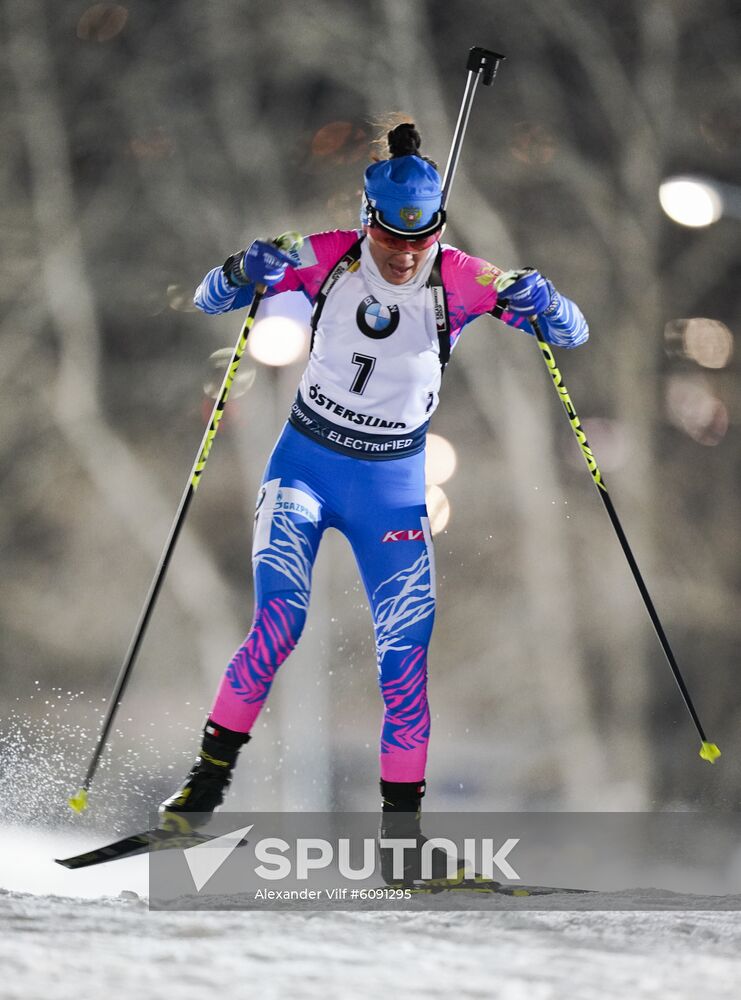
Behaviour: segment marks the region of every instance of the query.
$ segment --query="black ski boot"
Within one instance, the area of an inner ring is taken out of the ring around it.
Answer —
[[[426,786],[424,781],[408,783],[390,782],[381,779],[382,809],[379,833],[379,854],[382,877],[388,886],[432,886],[447,887],[461,882],[464,877],[464,862],[458,859],[456,875],[451,878],[448,874],[446,852],[438,848],[433,848],[431,854],[431,870],[425,880],[422,876],[422,847],[428,840],[421,834],[421,800],[424,795]],[[392,847],[382,847],[380,842],[385,840],[414,840],[414,847],[406,847],[403,853],[403,871],[400,878],[393,870],[394,853]]]
[[[251,739],[250,735],[229,730],[208,720],[206,724],[199,754],[182,787],[160,805],[161,825],[166,828],[173,826],[179,829],[194,828],[205,824],[213,812],[223,801],[241,747]],[[201,814],[195,822],[191,819],[191,814]]]

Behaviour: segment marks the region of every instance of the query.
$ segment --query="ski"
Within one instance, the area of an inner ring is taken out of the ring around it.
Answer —
[[[587,894],[595,891],[586,889],[528,885],[506,885],[493,880],[478,879],[441,880],[421,881],[408,885],[399,885],[400,888],[407,888],[416,894],[434,894],[454,892],[469,892],[495,894],[516,897],[526,897],[561,894]]]
[[[149,829],[89,851],[63,859],[55,859],[56,863],[70,870],[85,868],[108,862],[163,850],[183,850],[219,838],[198,832],[183,825],[183,829],[167,829],[160,827]],[[457,892],[468,892],[503,895],[514,897],[528,897],[561,894],[587,894],[594,891],[588,889],[526,885],[506,885],[494,880],[458,877],[450,879],[421,880],[410,883],[399,883],[391,887],[408,889],[415,894],[435,894]]]
[[[499,894],[517,897],[523,897],[549,895],[556,894],[588,894],[594,892],[595,890],[576,888],[555,887],[541,886],[516,886],[500,885],[496,890],[492,890]]]
[[[191,830],[172,830],[156,827],[105,845],[93,850],[63,859],[54,859],[56,863],[70,869],[78,869],[92,866],[107,862],[162,850],[186,849],[216,838]]]

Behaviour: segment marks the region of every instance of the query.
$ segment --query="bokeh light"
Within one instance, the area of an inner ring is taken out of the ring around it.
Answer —
[[[122,31],[126,24],[128,17],[128,11],[125,6],[113,3],[98,3],[86,9],[78,20],[76,32],[78,39],[103,43],[111,40]]]
[[[551,161],[556,151],[557,145],[554,135],[540,124],[526,121],[521,121],[514,124],[509,137],[509,146],[512,156],[520,162],[527,164],[545,164]]]
[[[443,531],[446,527],[449,521],[450,515],[450,504],[447,496],[441,487],[436,485],[429,485],[426,490],[426,502],[432,535],[435,535]]]
[[[311,153],[315,160],[325,161],[332,164],[350,164],[367,157],[368,149],[368,135],[364,129],[348,121],[335,121],[322,126],[313,136],[311,142]]]
[[[163,128],[159,127],[152,131],[132,138],[129,143],[128,147],[133,156],[141,160],[160,160],[169,158],[174,154],[176,147],[175,140]]]
[[[688,227],[704,227],[716,222],[723,213],[723,200],[717,188],[708,182],[698,177],[684,176],[670,177],[662,182],[659,189],[659,200],[664,211],[673,221]]]
[[[431,433],[427,435],[425,473],[426,483],[430,485],[441,485],[451,478],[455,471],[457,464],[457,456],[453,445],[443,436]]]
[[[727,366],[732,359],[734,346],[734,338],[730,329],[721,321],[705,318],[674,319],[666,324],[664,333],[668,352],[691,360],[703,367],[711,369],[721,369]]]
[[[714,446],[720,443],[724,438],[729,426],[729,416],[725,404],[713,394],[702,376],[673,375],[667,381],[665,401],[667,416],[670,422],[700,444],[708,446]]]
[[[248,343],[248,351],[254,359],[268,366],[279,367],[290,365],[308,354],[308,332],[305,326],[295,319],[286,316],[270,315],[257,320],[249,336]]]
[[[215,399],[218,395],[234,351],[233,347],[226,347],[213,352],[208,359],[209,372],[204,382],[204,393],[209,397]],[[244,395],[253,385],[256,377],[256,369],[246,364],[243,360],[238,369],[230,391],[230,400]]]

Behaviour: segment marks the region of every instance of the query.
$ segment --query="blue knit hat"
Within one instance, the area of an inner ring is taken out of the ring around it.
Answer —
[[[414,238],[428,235],[441,228],[445,220],[445,212],[441,209],[442,193],[441,180],[437,171],[429,162],[415,155],[405,155],[371,164],[365,171],[365,186],[360,218],[363,225],[375,224],[392,234],[404,237]]]

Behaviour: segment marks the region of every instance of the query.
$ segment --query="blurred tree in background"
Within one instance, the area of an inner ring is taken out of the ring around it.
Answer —
[[[380,119],[398,110],[418,122],[426,151],[444,166],[473,43],[507,53],[494,86],[477,97],[451,202],[447,240],[504,267],[535,264],[584,309],[593,331],[588,347],[558,360],[706,728],[727,753],[712,771],[696,757],[697,741],[621,553],[532,340],[484,318],[467,331],[451,364],[434,430],[455,442],[459,471],[446,487],[452,519],[437,541],[440,606],[431,659],[432,728],[431,799],[478,807],[650,808],[680,802],[735,806],[740,698],[735,681],[740,573],[737,493],[740,476],[738,361],[732,354],[719,366],[688,346],[686,319],[712,319],[734,334],[741,325],[739,223],[730,218],[698,231],[677,227],[659,211],[658,186],[670,173],[698,171],[735,184],[741,149],[741,26],[732,0],[526,0],[522,4],[375,0],[366,4],[298,0],[99,4],[2,0],[0,217],[4,247],[0,268],[3,436],[2,700],[14,735],[19,726],[42,756],[69,739],[65,776],[79,777],[211,406],[203,391],[211,352],[236,340],[239,316],[205,318],[190,303],[201,274],[258,235],[356,226],[362,175]],[[265,460],[288,411],[301,364],[279,371],[252,362],[258,373],[251,391],[230,405],[137,668],[107,765],[114,781],[129,752],[130,788],[150,805],[188,755],[222,669],[250,623],[250,515]],[[323,552],[308,638],[282,671],[238,791],[252,805],[364,804],[374,783],[380,711],[369,617],[348,549],[331,537]]]

